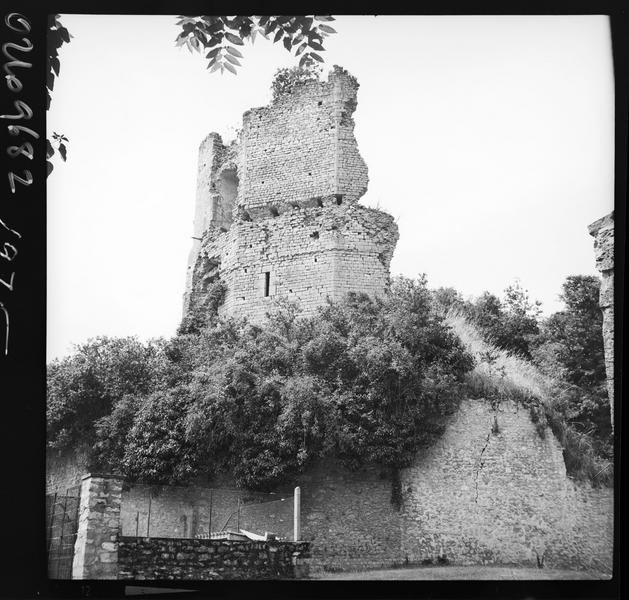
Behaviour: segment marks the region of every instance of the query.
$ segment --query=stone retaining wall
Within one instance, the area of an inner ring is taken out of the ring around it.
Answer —
[[[441,555],[454,564],[498,564],[537,565],[537,557],[544,557],[544,566],[560,568],[591,568],[611,572],[613,545],[613,492],[612,488],[594,489],[588,484],[575,482],[567,476],[560,445],[550,430],[546,429],[544,438],[539,435],[527,409],[512,402],[503,402],[495,411],[487,401],[467,400],[453,417],[441,439],[431,448],[418,457],[414,465],[401,471],[401,485],[403,497],[402,554],[412,562],[431,561],[436,564]]]

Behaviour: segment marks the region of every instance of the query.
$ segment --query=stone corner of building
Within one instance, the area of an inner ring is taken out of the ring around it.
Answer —
[[[589,234],[593,236],[597,236],[599,232],[605,229],[612,228],[614,227],[614,210],[608,214],[598,219],[592,223],[588,226],[588,230]]]

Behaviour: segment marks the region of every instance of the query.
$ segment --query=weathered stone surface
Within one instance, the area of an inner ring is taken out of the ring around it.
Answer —
[[[603,315],[603,334],[608,395],[610,403],[610,409],[613,429],[614,423],[614,214],[613,212],[591,224],[588,229],[590,234],[594,237],[594,243],[596,267],[601,273],[601,286],[599,302]]]
[[[311,82],[298,86],[266,107],[252,109],[245,113],[239,139],[228,147],[213,133],[201,144],[193,246],[190,256],[183,315],[208,311],[210,285],[220,280],[226,285],[226,298],[218,313],[229,316],[246,316],[255,321],[262,320],[277,299],[288,299],[298,303],[308,316],[328,298],[339,299],[349,291],[363,291],[373,296],[384,294],[389,281],[389,266],[398,237],[397,225],[389,214],[356,204],[367,188],[367,168],[359,153],[353,132],[358,82],[348,73],[336,66],[325,82]]]
[[[120,503],[122,491],[122,481],[116,478],[86,475],[82,480],[77,535],[75,546],[72,573],[72,579],[118,579],[118,537],[120,526]]]
[[[312,571],[356,570],[427,561],[438,562],[441,556],[454,564],[504,564],[535,565],[539,554],[547,567],[590,568],[610,573],[613,548],[613,489],[598,489],[572,481],[566,474],[561,448],[550,430],[540,437],[526,409],[505,401],[496,413],[488,403],[478,400],[463,402],[438,443],[418,454],[413,464],[399,473],[399,507],[393,503],[393,485],[388,472],[374,466],[351,472],[329,461],[313,466],[293,483],[301,486],[302,538],[310,544],[311,558],[307,561]],[[234,547],[210,540],[178,539],[221,528],[239,501],[254,493],[233,488],[227,480],[215,483],[223,488],[164,487],[151,498],[151,535],[159,535],[158,551],[147,538],[132,551],[135,568],[124,558],[119,577],[141,579],[177,577],[220,578],[243,561],[257,569],[265,569],[269,559],[266,548],[254,545]],[[115,576],[116,564],[100,557],[105,543],[117,540],[116,520],[83,505],[79,533],[77,565],[87,565],[98,578]],[[139,536],[145,535],[148,517],[147,487],[130,485],[123,492],[113,487],[106,508],[120,506],[122,533],[126,538],[136,535],[135,517],[140,513]],[[242,510],[240,526],[254,532],[272,531],[292,539],[292,502],[254,505],[253,511]],[[102,500],[103,486],[93,487],[92,496]],[[499,433],[492,433],[493,418],[497,416]],[[213,562],[224,558],[235,563]],[[210,527],[210,503],[213,507]]]
[[[179,539],[121,537],[119,542],[118,561],[120,579],[168,579],[172,578],[192,580],[223,579],[290,579],[306,575],[309,555],[309,544],[305,542],[255,542],[208,540],[194,540],[206,551],[201,554],[192,554],[185,552],[191,540]],[[253,552],[260,556],[260,560],[251,561],[248,556]],[[164,550],[173,548],[175,555]]]
[[[476,400],[464,402],[437,444],[419,456],[413,466],[403,470],[400,477],[403,500],[401,516],[403,520],[402,554],[413,562],[431,561],[436,564],[440,555],[457,564],[502,564],[537,565],[537,556],[543,556],[547,567],[570,568],[593,568],[611,572],[613,545],[613,489],[597,489],[572,481],[566,474],[561,447],[549,428],[542,439],[531,421],[528,410],[511,402],[503,402],[496,413],[488,403]],[[495,415],[500,432],[491,433]]]

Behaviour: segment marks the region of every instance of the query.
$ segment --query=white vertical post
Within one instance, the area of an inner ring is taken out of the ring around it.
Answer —
[[[294,490],[294,541],[299,541],[301,537],[301,530],[300,507],[300,499],[301,495],[299,485]]]

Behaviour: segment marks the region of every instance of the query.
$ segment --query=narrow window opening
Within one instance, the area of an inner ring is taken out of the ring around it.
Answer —
[[[318,259],[316,258],[314,258],[314,262],[318,262]]]
[[[266,272],[264,273],[265,277],[264,296],[268,297],[270,293],[270,272]]]
[[[269,209],[272,216],[276,217],[279,216],[279,212],[277,208],[275,207],[270,207],[270,209]]]
[[[342,203],[342,195],[338,194],[334,197],[336,197],[336,203],[337,205],[341,205]]]
[[[317,200],[317,206],[319,207],[323,207],[323,202],[319,197]]]
[[[318,104],[318,106],[321,106],[322,105],[322,101],[319,101]]]

